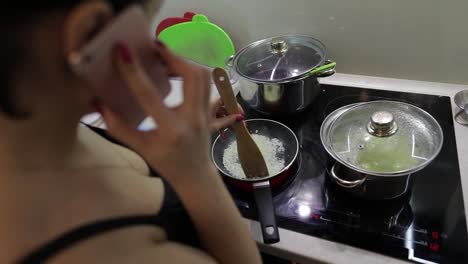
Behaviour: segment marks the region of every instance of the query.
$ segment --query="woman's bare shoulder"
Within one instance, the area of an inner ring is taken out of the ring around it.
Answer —
[[[79,156],[80,162],[85,163],[94,164],[97,162],[103,163],[100,165],[114,166],[119,167],[126,166],[129,168],[133,169],[143,175],[149,175],[149,168],[143,159],[135,152],[123,146],[113,143],[90,129],[89,127],[80,124],[78,128],[78,137],[82,147],[80,149],[82,155]],[[91,156],[93,160],[90,160]]]

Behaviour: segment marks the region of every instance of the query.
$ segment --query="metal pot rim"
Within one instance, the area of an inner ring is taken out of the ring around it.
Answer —
[[[232,176],[230,173],[224,170],[215,162],[213,161],[215,160],[214,155],[214,147],[220,138],[222,136],[218,135],[212,144],[211,153],[212,159],[214,164],[218,170],[219,171],[224,175],[235,180],[243,182],[249,182],[253,184],[257,182],[263,182],[271,179],[275,177],[280,175],[290,168],[297,158],[299,153],[299,142],[296,135],[295,134],[290,128],[283,124],[274,120],[258,118],[254,119],[250,119],[246,120],[247,124],[248,122],[257,121],[265,121],[275,123],[284,127],[292,134],[295,140],[296,144],[296,150],[293,159],[286,165],[285,165],[283,169],[276,174],[265,177],[259,178],[255,178],[249,179],[251,178],[242,179]]]
[[[334,160],[347,167],[358,172],[368,175],[372,176],[383,177],[392,177],[403,176],[412,174],[421,170],[427,166],[437,157],[441,150],[443,146],[444,138],[443,131],[440,125],[435,118],[426,111],[414,105],[407,103],[398,101],[386,100],[376,100],[382,102],[388,102],[399,103],[418,108],[425,116],[433,121],[437,126],[441,136],[440,143],[437,149],[434,153],[431,158],[416,166],[410,169],[403,170],[394,172],[382,173],[365,170],[353,165],[348,163],[340,158],[330,149],[329,142],[327,141],[328,137],[328,128],[330,128],[338,117],[345,112],[364,104],[370,104],[376,101],[363,102],[351,104],[342,107],[337,109],[327,116],[323,122],[321,126],[320,132],[320,136],[322,144],[329,155],[333,157]],[[326,127],[327,122],[325,121],[329,121]]]
[[[322,65],[327,61],[326,56],[327,58],[327,50],[325,45],[319,40],[308,35],[302,34],[285,34],[283,35],[278,35],[261,39],[249,44],[241,49],[240,51],[236,53],[232,59],[232,67],[237,74],[243,78],[256,83],[261,84],[279,84],[292,82],[301,80],[311,76],[316,76],[313,74],[311,75],[307,73],[313,70]],[[318,64],[307,72],[297,76],[290,78],[283,79],[271,81],[258,80],[254,78],[247,76],[238,70],[237,62],[239,58],[245,51],[265,42],[265,41],[269,39],[279,38],[282,37],[306,37],[312,39],[318,43],[323,47],[323,56]]]

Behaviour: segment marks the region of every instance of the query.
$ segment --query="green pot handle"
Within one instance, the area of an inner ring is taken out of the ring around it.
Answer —
[[[324,65],[318,67],[314,69],[307,74],[311,75],[315,75],[318,77],[327,77],[333,75],[335,72],[336,62],[331,60],[327,60]]]

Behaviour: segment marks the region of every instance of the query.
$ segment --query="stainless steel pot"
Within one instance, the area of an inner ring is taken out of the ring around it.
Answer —
[[[412,175],[427,166],[439,153],[443,144],[443,135],[441,127],[431,115],[416,106],[404,103],[392,101],[374,101],[345,106],[331,113],[323,122],[320,133],[322,142],[329,155],[336,161],[330,172],[331,179],[343,189],[358,196],[371,199],[393,199],[406,193],[411,188]]]
[[[324,45],[319,41],[309,36],[297,35],[285,35],[261,40],[248,45],[228,60],[227,64],[234,78],[238,78],[241,85],[240,96],[253,109],[264,114],[282,115],[299,112],[305,109],[313,103],[320,91],[318,77],[326,77],[334,74],[336,63],[326,59],[326,50]]]
[[[463,125],[467,126],[468,124],[468,90],[463,90],[454,95],[454,101],[456,105],[457,105],[459,109],[457,113],[454,116],[455,121],[460,124]]]

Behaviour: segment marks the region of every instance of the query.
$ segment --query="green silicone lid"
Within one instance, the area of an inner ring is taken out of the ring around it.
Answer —
[[[180,23],[167,28],[159,34],[159,39],[167,45],[175,54],[201,64],[211,67],[220,67],[225,68],[227,59],[235,53],[234,46],[229,36],[218,26],[208,21],[207,17],[203,15],[198,14],[193,17],[191,22]]]

